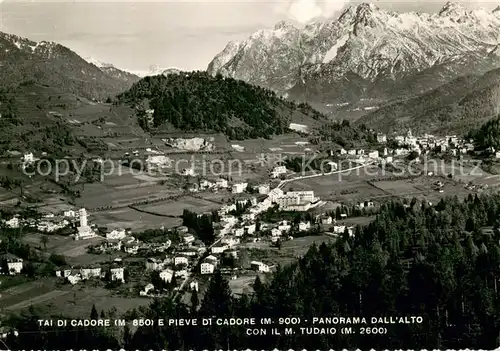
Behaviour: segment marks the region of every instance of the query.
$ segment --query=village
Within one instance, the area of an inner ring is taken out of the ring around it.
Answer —
[[[412,161],[418,164],[422,156],[432,154],[440,157],[466,155],[474,151],[472,142],[452,136],[438,138],[428,135],[416,137],[409,131],[406,136],[377,135],[377,145],[369,148],[331,150],[326,157],[328,170],[297,172],[287,169],[286,162],[274,166],[268,170],[267,181],[251,184],[247,181],[232,181],[227,177],[208,179],[199,178],[185,191],[201,195],[213,193],[224,194],[229,200],[217,209],[209,211],[192,211],[195,217],[208,220],[213,237],[208,240],[201,237],[200,228],[182,214],[183,225],[160,229],[159,241],[141,240],[141,235],[130,228],[116,228],[108,230],[90,222],[93,215],[84,208],[67,210],[60,213],[45,213],[36,218],[24,218],[18,215],[3,221],[4,227],[10,229],[29,228],[52,238],[68,232],[75,242],[85,243],[86,253],[106,258],[94,263],[62,265],[53,272],[54,276],[75,286],[95,278],[110,283],[113,289],[131,280],[140,280],[140,290],[133,292],[142,298],[172,294],[181,298],[193,290],[201,289],[218,268],[233,281],[244,277],[247,285],[243,291],[249,291],[255,277],[270,274],[280,261],[275,259],[283,246],[306,237],[320,237],[327,241],[342,235],[355,235],[355,225],[367,222],[356,218],[372,218],[384,201],[395,197],[410,198],[411,192],[391,195],[375,183],[408,182],[400,176],[389,175],[370,183],[373,176],[351,175],[341,184],[333,175],[367,168],[376,169],[398,162]],[[440,196],[444,193],[446,174],[437,175],[429,171],[421,176],[432,179],[424,192]],[[9,275],[22,275],[26,264],[20,257],[7,257],[1,273]],[[321,181],[340,187],[335,202],[322,190],[321,195],[316,194],[313,181]],[[151,155],[147,158],[152,169],[167,167],[167,158],[162,155]],[[140,274],[136,277],[127,272],[130,258],[139,267]],[[379,193],[364,190],[355,184],[360,180],[371,184]],[[31,152],[22,157],[22,167],[37,161]],[[197,177],[194,168],[183,171],[183,177]],[[240,258],[243,251],[257,253],[244,262]],[[349,169],[341,165],[349,160]],[[348,190],[350,182],[356,189]]]

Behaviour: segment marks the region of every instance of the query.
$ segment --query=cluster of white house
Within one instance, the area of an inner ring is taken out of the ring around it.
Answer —
[[[40,232],[44,232],[48,233],[53,232],[66,227],[71,223],[65,219],[61,220],[57,218],[52,214],[48,214],[43,216],[40,220],[36,220],[31,218],[23,220],[18,214],[14,216],[8,220],[4,221],[4,225],[9,228],[13,229],[18,228],[22,226],[28,226],[37,228]]]
[[[97,265],[93,265],[93,266],[77,268],[73,267],[68,268],[64,268],[56,270],[56,276],[67,280],[73,285],[81,281],[87,280],[93,278],[104,278],[106,275],[102,268]],[[121,259],[116,259],[109,268],[109,277],[111,281],[119,281],[123,283],[125,282],[125,269],[122,263]]]
[[[23,260],[20,258],[9,258],[6,260],[7,272],[0,272],[3,274],[16,275],[21,273],[23,269]]]
[[[393,162],[393,156],[404,156],[415,151],[418,155],[427,154],[434,150],[442,153],[449,152],[454,156],[467,153],[474,150],[473,140],[467,141],[463,139],[459,138],[455,135],[440,137],[432,135],[426,134],[422,136],[413,136],[410,129],[406,135],[395,135],[392,138],[399,147],[392,149],[385,148],[380,152],[377,150],[351,149],[351,150],[340,149],[337,154],[360,158],[378,159],[382,159],[389,163]],[[386,144],[388,140],[387,134],[377,134],[377,142],[380,144]],[[497,157],[500,158],[500,151]]]

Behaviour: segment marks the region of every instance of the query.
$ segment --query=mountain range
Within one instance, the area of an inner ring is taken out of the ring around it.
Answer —
[[[389,132],[411,129],[418,132],[430,132],[440,134],[465,133],[475,129],[478,125],[500,115],[500,69],[494,69],[482,75],[466,75],[455,79],[437,88],[414,97],[386,104],[374,111],[369,112],[356,121],[356,123],[376,128],[380,131]]]
[[[71,50],[57,43],[45,41],[37,42],[11,34],[0,32],[0,79],[4,88],[28,82],[55,87],[66,93],[71,93],[94,100],[102,100],[115,95],[129,88],[139,77],[130,73],[120,70],[111,65],[97,65],[87,61]]]
[[[172,74],[176,74],[186,70],[184,70],[176,67],[164,68],[158,65],[151,65],[148,70],[140,71],[130,71],[131,73],[136,75],[142,78],[148,76],[165,75]]]
[[[261,29],[242,42],[230,42],[209,64],[207,69],[210,74],[219,74],[269,88],[281,94],[294,98],[322,102],[351,102],[366,98],[392,99],[424,93],[463,75],[470,74],[482,74],[500,66],[500,7],[492,11],[482,9],[472,11],[455,2],[449,2],[436,14],[411,12],[398,13],[380,9],[376,5],[365,3],[347,8],[337,19],[309,24],[301,29],[286,21],[279,22],[273,29]]]

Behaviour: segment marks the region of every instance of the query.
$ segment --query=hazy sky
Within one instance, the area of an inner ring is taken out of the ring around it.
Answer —
[[[162,67],[178,67],[184,69],[205,69],[210,60],[231,40],[242,40],[260,28],[272,28],[276,22],[285,19],[292,19],[306,21],[312,16],[335,17],[346,6],[360,1],[327,0],[320,2],[313,0],[290,0],[266,1],[262,0],[190,1],[185,0],[171,1],[80,1],[33,1],[5,0],[0,5],[0,30],[25,37],[36,41],[45,40],[55,41],[67,46],[83,56],[91,56],[100,61],[112,63],[117,67],[136,71],[147,70],[150,65],[158,65]],[[444,1],[428,1],[404,0],[399,2],[375,1],[378,6],[398,11],[405,10],[436,11],[443,6]],[[482,6],[493,9],[499,3],[469,2],[463,4],[469,7]]]

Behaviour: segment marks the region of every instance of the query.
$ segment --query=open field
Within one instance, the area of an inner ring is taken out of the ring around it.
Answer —
[[[283,189],[284,191],[301,190],[313,190],[317,196],[324,200],[336,202],[363,201],[376,197],[388,195],[385,192],[369,184],[367,181],[363,180],[363,175],[358,179],[354,176],[349,176],[349,179],[344,179],[342,175],[333,174],[319,177],[294,181],[286,184]]]
[[[250,260],[265,261],[274,264],[288,264],[294,262],[298,258],[302,256],[306,253],[310,246],[314,244],[319,245],[324,242],[329,242],[334,239],[330,236],[324,235],[319,236],[309,236],[297,238],[288,241],[284,241],[280,250],[272,246],[272,243],[268,242],[264,242],[248,243],[241,245],[241,249],[245,249],[249,250],[249,256]]]
[[[170,188],[156,183],[142,181],[131,176],[123,176],[124,178],[119,181],[115,178],[110,181],[121,184],[117,186],[108,185],[106,181],[102,183],[85,184],[82,197],[76,200],[77,206],[85,207],[90,209],[109,206],[114,207],[127,206],[138,202],[159,199],[174,196],[180,193],[180,190]]]
[[[464,188],[464,184],[444,177],[434,177],[422,176],[417,178],[411,179],[373,182],[372,184],[383,191],[396,197],[405,198],[410,199],[414,197],[428,200],[426,201],[435,202],[444,197],[451,196],[465,197],[469,194],[475,193]],[[443,183],[442,192],[438,192],[435,183],[439,181]]]
[[[258,275],[263,280],[264,280],[263,275],[264,277],[264,274],[260,274],[254,273],[256,274],[251,274],[240,276],[235,279],[230,279],[229,281],[229,285],[231,289],[233,294],[238,295],[244,294],[245,293],[249,293],[253,292],[253,283],[254,283],[257,276]]]
[[[155,213],[166,215],[177,216],[181,216],[185,209],[189,210],[193,212],[204,212],[214,210],[220,208],[222,204],[200,198],[189,196],[185,196],[173,201],[171,201],[142,206],[137,206],[142,210]]]
[[[439,160],[435,161],[431,160],[420,166],[424,169],[424,173],[433,172],[437,175],[445,176],[452,175],[453,179],[461,181],[466,183],[469,182],[480,185],[496,186],[500,185],[500,175],[493,175],[485,171],[478,166],[473,165],[469,163],[456,161],[452,162],[446,162]]]
[[[110,229],[129,228],[133,231],[142,231],[148,229],[157,229],[163,226],[166,228],[171,228],[182,224],[182,220],[179,218],[172,218],[157,216],[137,211],[127,207],[123,208],[97,212],[92,214],[91,221],[99,226],[105,226]]]
[[[257,155],[261,154],[261,153],[269,155],[273,154],[294,155],[303,155],[306,149],[310,149],[314,150],[315,146],[309,143],[307,138],[300,137],[296,134],[292,133],[273,137],[273,140],[259,139],[254,139],[232,142],[233,145],[239,145],[244,147],[244,152],[239,152],[235,151],[233,154],[234,157],[239,157],[243,159],[252,160],[256,159]]]
[[[70,237],[55,235],[44,235],[49,239],[46,248],[49,252],[65,256],[66,260],[69,264],[82,265],[87,265],[102,261],[106,261],[110,258],[106,256],[88,254],[86,251],[87,247],[103,241],[104,239],[100,237],[77,241]],[[22,237],[24,242],[33,246],[43,248],[41,242],[42,234],[29,234]]]
[[[58,296],[59,294],[54,292],[54,279],[44,278],[14,286],[1,292],[0,305],[0,309],[12,309],[28,307],[31,303],[31,301],[40,301],[48,294],[52,294],[48,296]]]
[[[122,313],[130,309],[150,304],[150,300],[146,298],[125,298],[114,296],[112,292],[103,288],[92,287],[87,284],[83,283],[74,286],[68,285],[62,285],[56,288],[54,284],[56,279],[49,280],[45,278],[45,281],[30,282],[4,291],[0,300],[0,307],[7,312],[17,312],[32,306],[46,311],[48,315],[64,315],[69,317],[80,318],[87,317],[94,303],[98,310],[103,310],[108,311],[112,308],[116,308],[118,313]]]
[[[147,298],[126,298],[114,296],[112,292],[103,288],[84,286],[80,284],[71,288],[70,293],[62,296],[56,300],[48,301],[38,305],[37,307],[46,308],[50,311],[57,310],[62,314],[69,317],[87,317],[92,309],[93,304],[99,312],[101,310],[108,311],[113,308],[117,309],[118,315],[132,309],[141,306],[148,306],[151,300]]]

